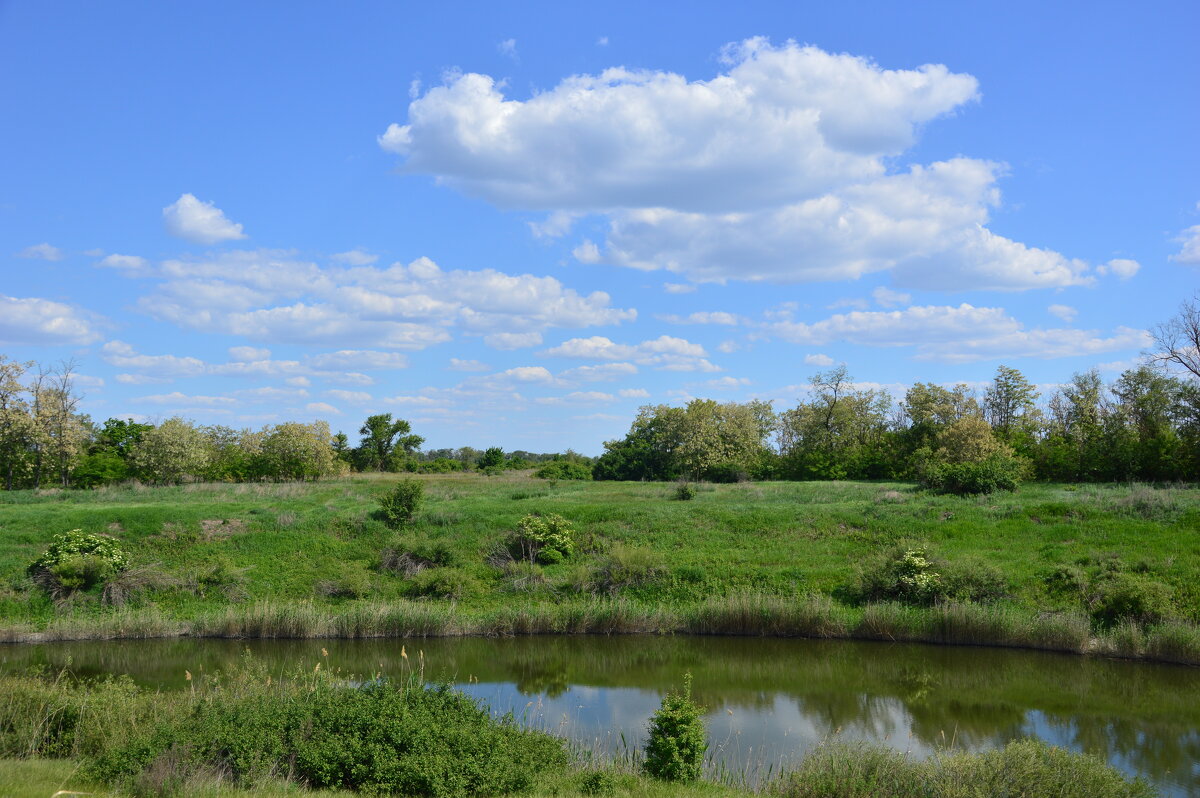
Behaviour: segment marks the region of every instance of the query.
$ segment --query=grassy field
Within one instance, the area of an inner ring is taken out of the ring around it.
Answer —
[[[907,484],[826,482],[701,485],[693,501],[674,500],[674,484],[549,482],[518,474],[490,477],[471,475],[425,476],[426,500],[419,516],[403,530],[390,530],[377,515],[377,499],[398,477],[378,474],[311,484],[194,485],[0,493],[0,638],[124,636],[188,633],[262,636],[567,631],[688,631],[722,633],[815,634],[1021,645],[1055,637],[1057,647],[1134,654],[1194,647],[1200,614],[1200,490],[1189,487],[1030,484],[1017,493],[967,499],[926,494]],[[922,550],[948,571],[992,570],[1003,586],[990,606],[952,605],[926,610],[891,604],[851,607],[858,572],[897,547]],[[95,595],[54,603],[25,577],[25,567],[47,546],[53,534],[74,528],[113,535],[132,557],[124,607],[105,606]],[[1055,581],[1056,572],[1085,579],[1116,572],[1165,586],[1169,624],[1156,632],[1127,624],[1105,632],[1088,623],[1086,596]],[[538,567],[494,556],[502,541],[526,514],[558,513],[574,524],[578,551],[564,563]],[[442,565],[421,570],[382,567],[408,551],[432,558]]]

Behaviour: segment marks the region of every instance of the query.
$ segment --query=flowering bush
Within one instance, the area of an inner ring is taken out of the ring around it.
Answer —
[[[573,528],[568,520],[556,514],[543,515],[531,514],[521,519],[516,530],[510,537],[508,543],[509,552],[514,558],[545,564],[554,564],[569,558],[574,551]]]
[[[27,571],[39,585],[56,595],[88,590],[107,581],[128,568],[128,557],[114,538],[94,533],[86,533],[79,529],[75,529],[55,536],[51,544],[41,556],[28,566]]]

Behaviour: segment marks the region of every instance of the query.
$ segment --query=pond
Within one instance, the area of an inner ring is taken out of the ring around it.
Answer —
[[[1200,669],[1015,650],[861,642],[755,638],[549,636],[496,639],[242,641],[193,639],[67,643],[0,647],[0,669],[11,672],[33,665],[68,667],[81,675],[128,674],[139,683],[164,689],[183,689],[186,669],[196,673],[227,669],[248,651],[280,671],[317,663],[353,674],[401,675],[424,659],[426,678],[450,680],[500,713],[512,711],[521,719],[592,748],[619,755],[642,747],[647,720],[669,688],[682,686],[684,672],[692,673],[694,697],[705,706],[710,745],[710,772],[756,782],[800,759],[806,751],[826,740],[869,741],[925,757],[945,746],[977,752],[1028,736],[1101,757],[1126,773],[1142,775],[1166,795],[1200,794]]]

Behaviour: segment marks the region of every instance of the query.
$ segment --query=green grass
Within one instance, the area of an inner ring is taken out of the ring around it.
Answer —
[[[1188,487],[1027,485],[1018,493],[968,499],[924,494],[907,484],[830,482],[704,485],[692,502],[672,501],[673,484],[562,482],[553,485],[517,473],[491,478],[473,474],[425,476],[427,503],[414,523],[394,532],[376,517],[377,499],[398,477],[372,474],[314,484],[192,485],[165,488],[117,487],[92,491],[23,491],[0,494],[0,640],[160,636],[184,633],[233,636],[357,636],[484,633],[678,631],[856,637],[1039,647],[1195,662],[1200,652],[1200,489]],[[1008,595],[997,604],[917,610],[891,605],[852,609],[841,602],[860,564],[896,546],[919,547],[949,563],[986,563],[1004,576]],[[42,552],[53,534],[75,527],[115,535],[130,554],[145,592],[120,609],[87,596],[57,607],[24,577],[24,567]],[[1045,576],[1062,566],[1083,571],[1117,567],[1169,586],[1173,622],[1148,629],[1123,626],[1105,632],[1089,626],[1080,597],[1049,589]],[[499,567],[490,555],[525,514],[558,513],[574,523],[580,551],[567,563],[524,569]],[[378,568],[383,550],[441,546],[455,560],[442,579],[416,581]],[[414,595],[447,590],[453,601]]]

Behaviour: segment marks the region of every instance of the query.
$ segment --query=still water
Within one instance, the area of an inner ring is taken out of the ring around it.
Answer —
[[[1033,736],[1059,746],[1096,755],[1128,773],[1142,775],[1167,796],[1200,795],[1200,669],[1011,650],[861,642],[699,637],[546,637],[505,639],[257,641],[193,640],[93,642],[0,647],[0,669],[10,671],[39,664],[87,675],[128,674],[139,683],[164,689],[183,689],[186,672],[217,671],[231,666],[247,651],[281,671],[317,663],[352,674],[402,675],[424,658],[426,678],[449,679],[499,713],[511,711],[528,723],[616,755],[642,746],[648,719],[668,689],[681,686],[684,672],[692,672],[694,697],[706,707],[712,772],[738,773],[754,782],[801,758],[806,751],[825,740],[865,740],[925,756],[946,746],[975,751],[1001,746],[1011,739]]]

